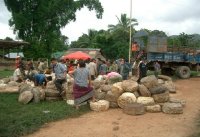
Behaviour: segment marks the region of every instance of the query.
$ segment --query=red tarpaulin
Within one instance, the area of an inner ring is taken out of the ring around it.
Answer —
[[[66,59],[79,59],[86,60],[91,58],[89,55],[80,51],[76,51],[78,52],[74,52],[67,55],[62,58]]]

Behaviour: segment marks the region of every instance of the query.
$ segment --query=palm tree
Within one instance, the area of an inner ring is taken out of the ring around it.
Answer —
[[[97,43],[95,42],[95,38],[98,33],[98,31],[90,29],[88,30],[88,34],[84,34],[80,37],[79,38],[77,45],[78,47],[83,48],[96,48]]]
[[[133,20],[132,18],[130,22],[130,18],[128,18],[126,14],[121,14],[121,15],[120,19],[118,16],[116,16],[118,21],[118,24],[116,25],[108,25],[109,30],[110,32],[117,31],[121,30],[125,32],[129,32],[130,28],[130,24],[133,29],[134,27],[134,26],[138,25],[138,24],[137,20],[133,18]]]

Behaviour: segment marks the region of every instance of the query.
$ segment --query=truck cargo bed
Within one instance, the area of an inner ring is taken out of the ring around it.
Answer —
[[[180,62],[195,63],[200,63],[200,54],[196,54],[196,55],[186,53],[174,52],[168,52],[160,53],[152,52],[148,52],[147,55],[147,60],[150,61],[155,61],[170,62]]]

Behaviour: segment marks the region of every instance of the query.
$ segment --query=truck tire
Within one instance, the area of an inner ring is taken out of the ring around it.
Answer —
[[[190,68],[186,66],[181,66],[177,68],[176,73],[178,76],[179,77],[183,79],[189,78],[191,73],[190,70]]]

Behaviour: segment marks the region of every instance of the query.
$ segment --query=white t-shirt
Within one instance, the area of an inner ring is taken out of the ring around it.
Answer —
[[[94,62],[90,62],[88,65],[89,70],[91,75],[93,75],[97,74],[97,66]]]
[[[13,75],[14,81],[17,81],[18,80],[18,76],[22,75],[21,74],[20,69],[18,68],[14,71]]]

